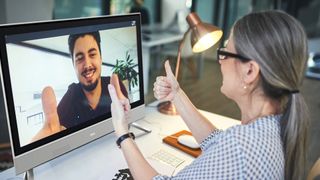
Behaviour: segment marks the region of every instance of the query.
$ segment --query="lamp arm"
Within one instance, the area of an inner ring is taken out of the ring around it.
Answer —
[[[182,39],[179,44],[177,59],[177,62],[175,71],[175,75],[176,79],[178,79],[178,75],[180,66],[181,58],[181,51],[184,44],[184,42],[188,33],[190,32],[191,28],[189,27],[188,29],[184,34]]]

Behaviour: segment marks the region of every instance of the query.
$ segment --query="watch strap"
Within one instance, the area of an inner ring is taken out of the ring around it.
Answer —
[[[127,133],[121,136],[117,139],[116,143],[119,148],[121,148],[121,142],[126,139],[128,138],[132,138],[134,140],[135,139],[135,135],[131,132],[129,133]]]

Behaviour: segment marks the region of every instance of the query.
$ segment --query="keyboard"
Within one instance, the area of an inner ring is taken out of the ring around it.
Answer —
[[[185,161],[185,160],[182,159],[166,151],[161,149],[161,150],[158,151],[150,156],[153,159],[169,165],[175,168],[177,167]]]

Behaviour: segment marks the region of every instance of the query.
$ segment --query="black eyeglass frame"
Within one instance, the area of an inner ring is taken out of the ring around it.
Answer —
[[[223,48],[218,48],[217,51],[217,60],[225,60],[229,57],[237,58],[238,59],[242,61],[243,62],[247,62],[251,60],[251,59],[241,55],[233,53],[227,51],[221,50]],[[221,55],[223,55],[226,57],[222,59],[218,57]]]

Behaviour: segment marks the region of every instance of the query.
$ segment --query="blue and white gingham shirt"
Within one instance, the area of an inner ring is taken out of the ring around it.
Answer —
[[[215,131],[206,138],[200,145],[203,153],[190,164],[173,177],[158,175],[153,178],[153,180],[182,179],[202,180],[205,179],[209,180],[234,179],[284,179],[284,157],[283,146],[280,134],[280,121],[281,115],[269,115],[271,116],[262,117],[247,125],[240,125],[234,126],[224,131]]]

